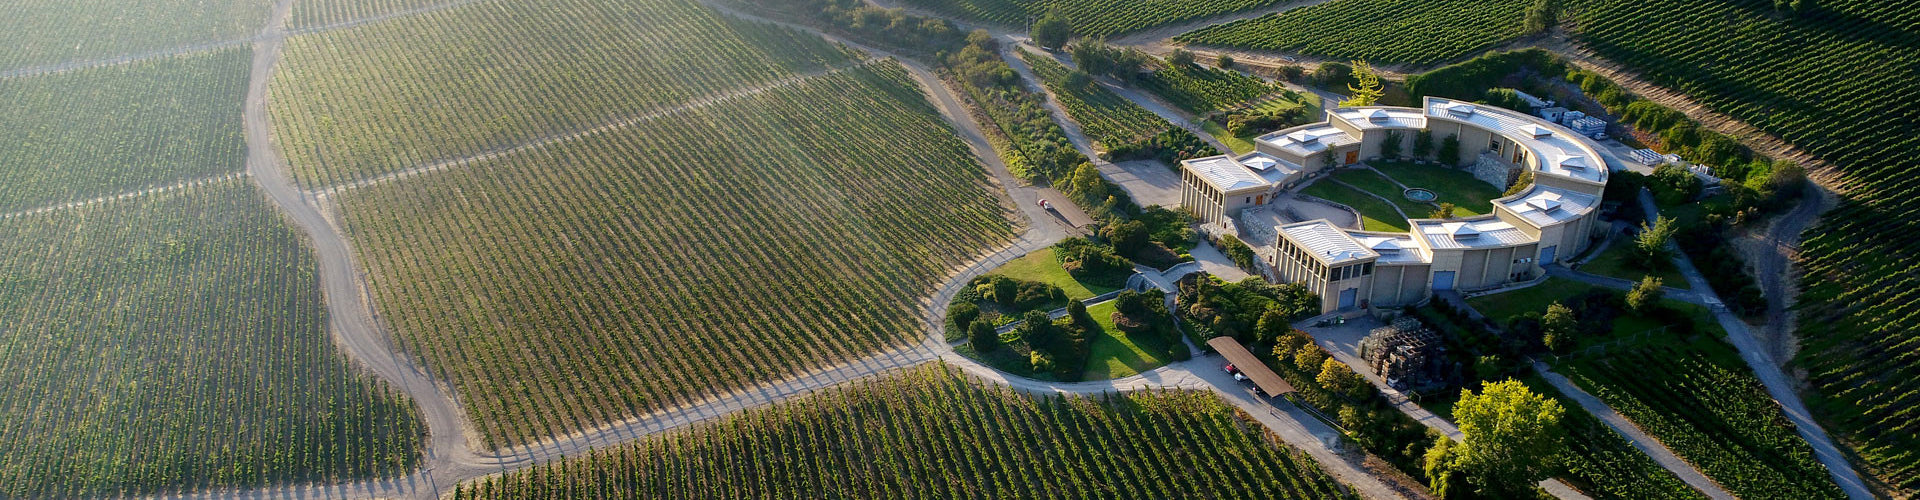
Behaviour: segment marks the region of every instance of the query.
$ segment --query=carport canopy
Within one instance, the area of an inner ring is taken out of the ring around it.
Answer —
[[[1230,363],[1269,396],[1277,396],[1294,392],[1294,388],[1278,375],[1233,337],[1221,336],[1209,340],[1207,344],[1222,355]]]

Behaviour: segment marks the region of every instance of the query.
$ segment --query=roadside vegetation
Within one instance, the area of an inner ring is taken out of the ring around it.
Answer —
[[[1278,443],[1245,415],[1212,394],[1180,391],[1135,393],[1097,398],[1028,396],[968,379],[953,369],[940,364],[822,391],[806,398],[746,412],[684,432],[647,439],[636,444],[461,485],[454,499],[653,498],[666,491],[696,498],[828,497],[833,498],[1013,498],[1105,497],[1138,498],[1353,498],[1308,457]]]
[[[1090,71],[1071,69],[1045,54],[1034,54],[1022,50],[1021,54],[1071,118],[1076,121],[1110,161],[1146,158],[1154,158],[1170,164],[1183,159],[1215,155],[1218,151],[1187,130],[1177,127],[1150,111],[1141,107],[1103,87]],[[1123,73],[1130,71],[1109,65],[1102,73]]]
[[[0,221],[0,326],[0,406],[0,496],[15,498],[123,497],[295,483],[329,483],[405,474],[418,464],[425,431],[411,403],[350,362],[330,339],[314,260],[303,235],[289,228],[247,180],[235,179],[198,187]]]
[[[1028,182],[1042,184],[1064,181],[1068,173],[1087,160],[1074,147],[1044,105],[1046,98],[1044,94],[1030,90],[1004,59],[997,41],[985,31],[975,31],[968,36],[966,47],[948,56],[944,62],[943,72],[983,116],[983,130],[1013,174]]]
[[[244,158],[240,105],[246,90],[249,49],[237,48],[38,76],[0,79],[0,187],[0,214],[240,172]]]
[[[989,193],[986,173],[898,64],[880,62],[582,137],[341,193],[341,213],[371,280],[374,299],[405,347],[451,381],[490,447],[519,445],[869,354],[921,336],[918,300],[955,267],[1013,237],[1005,208]]]

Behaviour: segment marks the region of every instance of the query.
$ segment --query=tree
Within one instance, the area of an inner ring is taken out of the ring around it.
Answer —
[[[1373,106],[1384,93],[1384,88],[1375,70],[1366,61],[1354,60],[1352,66],[1353,76],[1357,83],[1347,85],[1351,97],[1340,102],[1339,107]]]
[[[1428,218],[1435,219],[1449,219],[1454,218],[1456,207],[1453,203],[1443,202],[1438,204],[1437,208],[1428,214]]]
[[[1664,270],[1670,263],[1667,246],[1677,230],[1674,219],[1660,215],[1650,227],[1645,221],[1641,225],[1642,231],[1635,237],[1632,257],[1635,264],[1643,270],[1651,271]]]
[[[1445,435],[1439,435],[1425,454],[1423,471],[1428,481],[1429,488],[1434,497],[1445,500],[1464,497],[1465,480],[1457,469],[1461,446]]]
[[[1422,128],[1416,134],[1412,149],[1414,157],[1423,159],[1429,157],[1433,151],[1434,146],[1432,132],[1428,129]]]
[[[1531,169],[1520,169],[1518,176],[1514,181],[1502,195],[1503,197],[1516,195],[1525,190],[1534,183],[1534,177]]]
[[[1576,337],[1579,326],[1578,321],[1571,309],[1556,302],[1549,305],[1545,313],[1541,318],[1542,340],[1544,345],[1551,351],[1557,354],[1564,354],[1570,351],[1576,341]]]
[[[1229,54],[1221,53],[1216,57],[1216,66],[1222,69],[1230,69],[1234,67],[1237,61]]]
[[[1456,455],[1452,457],[1452,466],[1464,475],[1480,495],[1498,498],[1513,498],[1529,496],[1534,485],[1555,470],[1558,458],[1566,449],[1562,439],[1565,433],[1560,421],[1565,411],[1558,402],[1530,391],[1524,384],[1515,379],[1485,384],[1480,394],[1465,389],[1454,409],[1454,416],[1463,436]]]
[[[1193,52],[1183,49],[1175,49],[1168,56],[1167,61],[1170,66],[1185,69],[1195,64],[1196,57]]]
[[[1345,63],[1333,62],[1322,62],[1314,71],[1312,77],[1315,82],[1324,87],[1328,87],[1336,85],[1351,85],[1353,75],[1353,68]]]
[[[991,290],[993,295],[992,299],[996,302],[1004,306],[1011,306],[1015,303],[1018,296],[1019,284],[1016,280],[1002,276],[995,275],[991,281]]]
[[[1327,353],[1321,348],[1310,343],[1297,349],[1293,359],[1295,367],[1302,371],[1306,371],[1313,370],[1321,366],[1328,358]]]
[[[1059,330],[1055,328],[1047,311],[1033,310],[1025,313],[1022,317],[1022,322],[1015,328],[1015,332],[1034,350],[1050,350],[1060,339]]]
[[[1069,319],[1075,327],[1086,329],[1096,328],[1097,324],[1087,311],[1085,304],[1081,301],[1077,300],[1069,300],[1066,307]]]
[[[1000,347],[999,337],[991,321],[977,320],[968,325],[968,338],[970,343],[974,348],[976,352],[985,353],[994,351]]]
[[[1256,340],[1262,343],[1275,342],[1291,330],[1286,313],[1277,309],[1268,309],[1261,314],[1256,326]]]
[[[947,315],[948,320],[947,327],[949,332],[959,332],[966,328],[980,316],[981,311],[977,305],[970,301],[958,301],[951,306]]]
[[[1380,150],[1380,155],[1387,158],[1398,158],[1401,154],[1404,135],[1398,131],[1388,131],[1384,135]]]
[[[1498,107],[1523,112],[1528,112],[1532,109],[1527,102],[1520,98],[1517,90],[1510,88],[1491,88],[1485,94],[1483,102]]]
[[[1628,308],[1637,314],[1647,315],[1653,312],[1659,305],[1664,295],[1663,279],[1652,276],[1646,276],[1629,291],[1626,297]]]
[[[1454,165],[1460,161],[1461,146],[1459,138],[1456,134],[1451,134],[1442,141],[1438,154],[1438,161],[1445,164]]]
[[[1151,236],[1144,222],[1137,220],[1126,221],[1108,224],[1100,230],[1101,237],[1105,239],[1120,254],[1126,256],[1137,256],[1151,244]]]
[[[1536,0],[1525,12],[1523,24],[1523,33],[1529,35],[1538,34],[1548,30],[1558,22],[1558,8],[1553,0]]]
[[[1072,26],[1061,16],[1055,12],[1049,12],[1035,21],[1031,27],[1031,36],[1035,43],[1047,49],[1057,50],[1063,47],[1073,35]]]
[[[1322,361],[1316,380],[1322,387],[1334,392],[1339,393],[1354,401],[1360,401],[1367,397],[1370,386],[1363,378],[1344,363],[1332,358],[1328,358]]]

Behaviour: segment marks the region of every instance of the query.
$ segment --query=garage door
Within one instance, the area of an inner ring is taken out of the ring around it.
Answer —
[[[1542,250],[1539,264],[1544,265],[1555,262],[1557,246],[1549,246]]]
[[[1455,271],[1443,271],[1434,273],[1433,290],[1452,290],[1455,276]]]
[[[1339,298],[1339,309],[1345,310],[1354,307],[1357,299],[1357,288],[1351,288],[1341,291]]]

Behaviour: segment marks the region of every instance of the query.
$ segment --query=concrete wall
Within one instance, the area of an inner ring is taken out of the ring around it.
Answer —
[[[1377,307],[1395,307],[1409,305],[1425,299],[1429,291],[1427,279],[1430,274],[1430,266],[1423,264],[1397,265],[1387,264],[1376,264],[1371,290],[1362,296],[1368,298],[1370,305]]]

